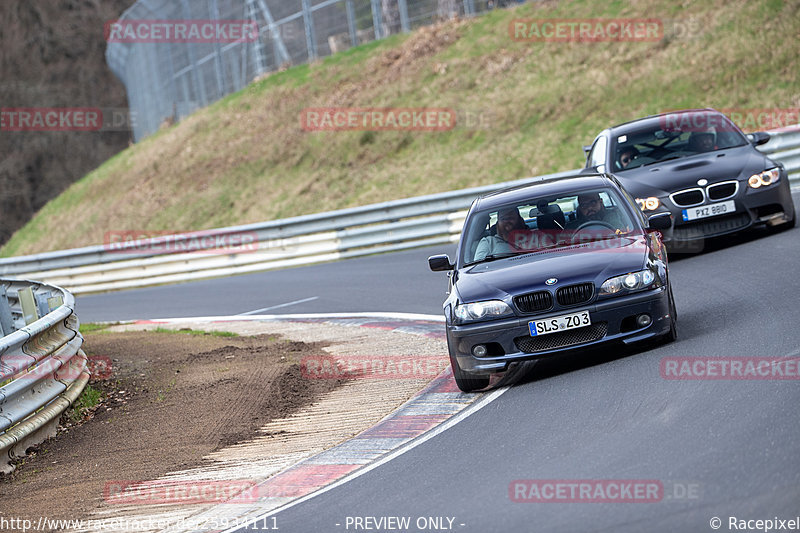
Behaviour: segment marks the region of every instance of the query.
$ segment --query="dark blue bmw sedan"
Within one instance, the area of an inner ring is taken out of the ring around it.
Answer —
[[[667,256],[659,231],[672,226],[670,213],[661,213],[646,219],[634,200],[611,174],[596,174],[541,180],[529,185],[502,190],[476,199],[465,220],[454,265],[446,255],[433,256],[428,259],[431,270],[450,272],[449,296],[444,303],[449,354],[456,382],[463,392],[487,387],[491,373],[505,371],[512,362],[532,360],[610,342],[671,341],[676,338],[676,312],[668,275]]]

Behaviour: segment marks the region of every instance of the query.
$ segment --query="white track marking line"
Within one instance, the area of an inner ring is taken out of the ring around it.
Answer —
[[[318,299],[316,296],[312,297],[294,301],[269,307],[259,309],[243,313],[235,316],[240,316],[253,315],[261,313],[265,311],[286,307],[294,305],[311,301]]]
[[[214,322],[260,320],[328,319],[351,319],[363,318],[421,320],[445,323],[444,315],[435,315],[393,312],[343,312],[341,313],[319,313],[295,314],[249,315],[205,316],[190,317],[146,319],[148,321],[158,323],[207,322]],[[119,322],[105,322],[115,324],[127,324],[136,322],[138,320],[130,320]]]
[[[359,477],[392,460],[435,437],[494,401],[507,391],[510,387],[504,387],[490,393],[486,393],[484,397],[463,410],[456,415],[437,427],[396,450],[388,454],[379,460],[360,469],[312,493],[279,507],[245,523],[226,530],[221,533],[232,533],[239,530],[246,530],[248,526],[313,498]]]

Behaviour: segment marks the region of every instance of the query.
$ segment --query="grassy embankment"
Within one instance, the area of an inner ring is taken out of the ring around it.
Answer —
[[[120,153],[51,202],[0,251],[0,255],[9,256],[102,243],[106,231],[146,230],[179,232],[267,220],[485,184],[573,168],[582,165],[581,147],[605,126],[665,110],[688,107],[747,108],[787,108],[800,106],[800,72],[797,53],[800,7],[794,2],[716,1],[679,4],[644,0],[633,4],[612,1],[601,6],[578,0],[531,4],[393,37],[269,76]],[[447,132],[306,132],[301,129],[299,116],[304,107],[448,107],[480,124],[461,124]],[[509,22],[515,18],[637,17],[643,15],[664,20],[665,37],[658,42],[546,43],[514,42],[508,34]]]

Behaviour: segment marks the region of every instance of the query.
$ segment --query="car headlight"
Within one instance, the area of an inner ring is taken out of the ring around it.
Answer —
[[[601,286],[599,295],[611,295],[639,290],[650,287],[656,280],[656,275],[651,269],[645,269],[639,271],[613,277],[605,281]]]
[[[660,202],[658,198],[654,197],[649,197],[647,198],[636,198],[636,201],[642,211],[655,211],[660,206]]]
[[[756,189],[760,187],[770,185],[778,181],[780,176],[780,168],[773,168],[751,176],[748,180],[748,184],[751,188]]]
[[[498,300],[485,301],[456,305],[454,311],[456,317],[460,322],[464,322],[491,319],[513,314],[512,310],[505,302]]]

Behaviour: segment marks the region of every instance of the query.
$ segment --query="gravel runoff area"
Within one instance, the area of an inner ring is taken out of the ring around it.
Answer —
[[[357,321],[311,322],[262,321],[121,325],[85,334],[87,355],[111,363],[111,373],[89,383],[105,395],[100,404],[76,424],[65,419],[57,437],[39,445],[14,474],[0,477],[0,519],[30,519],[44,531],[161,531],[166,522],[171,532],[184,530],[180,525],[246,487],[262,481],[301,460],[332,447],[374,425],[426,385],[448,363],[444,339],[396,328],[362,327]],[[357,362],[362,370],[366,361],[397,362],[392,368],[412,368],[399,363],[422,359],[426,361],[424,374],[366,372],[343,376],[320,371],[333,359]],[[233,332],[240,336],[193,335],[181,330]],[[84,520],[84,524],[55,524],[57,520]]]

